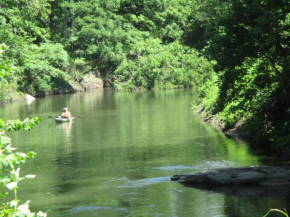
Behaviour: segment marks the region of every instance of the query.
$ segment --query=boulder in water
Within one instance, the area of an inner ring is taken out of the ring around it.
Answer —
[[[249,166],[251,167],[228,168],[219,169],[208,171],[195,173],[191,175],[175,175],[170,179],[173,181],[177,181],[181,183],[195,183],[215,185],[250,185],[269,186],[273,186],[290,185],[290,167],[285,167],[263,166]]]

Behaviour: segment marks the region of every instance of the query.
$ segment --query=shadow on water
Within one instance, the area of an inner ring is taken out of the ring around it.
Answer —
[[[182,183],[185,187],[198,189],[200,190],[223,194],[232,196],[251,197],[255,196],[264,197],[274,197],[281,196],[290,195],[290,186],[259,186],[255,185],[235,186],[216,185],[202,184],[188,184]]]
[[[290,200],[290,186],[273,186],[269,187],[265,186],[257,186],[253,185],[245,186],[228,186],[218,185],[196,184],[181,184],[186,188],[194,191],[186,190],[192,193],[196,191],[201,192],[197,194],[204,194],[211,198],[220,198],[223,204],[223,215],[218,215],[216,216],[239,217],[243,217],[247,216],[260,217],[264,216],[270,209],[290,210],[289,204]],[[282,217],[283,215],[277,212],[273,212],[268,215],[268,217]],[[212,210],[212,206],[211,202],[208,202],[208,207]]]

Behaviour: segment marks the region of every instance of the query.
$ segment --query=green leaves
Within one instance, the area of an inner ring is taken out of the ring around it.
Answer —
[[[26,119],[22,121],[18,120],[10,120],[6,122],[5,126],[7,131],[16,131],[23,130],[28,131],[30,130],[41,121],[41,118],[37,117],[30,118],[32,119],[26,118]]]
[[[285,208],[284,211],[279,209],[271,209],[263,216],[265,217],[269,215],[270,213],[274,212],[278,212],[282,214],[283,216],[288,217],[290,216],[288,214]]]
[[[6,59],[5,56],[5,52],[6,46],[4,43],[0,45],[0,81],[4,82],[3,81],[3,79],[14,71],[15,67],[12,66],[11,63],[10,59]]]
[[[23,130],[28,130],[32,129],[35,125],[39,123],[41,119],[39,118],[34,118],[28,119],[28,118],[23,121],[18,120],[14,121],[9,121],[3,124],[6,126],[0,132],[0,190],[0,197],[2,200],[0,207],[1,212],[1,216],[17,216],[24,217],[28,216],[35,217],[39,216],[44,217],[46,216],[46,213],[41,212],[37,213],[34,213],[29,210],[29,201],[21,205],[17,197],[17,191],[19,187],[19,182],[25,179],[35,178],[35,175],[27,175],[24,177],[20,177],[20,165],[24,163],[28,159],[33,158],[36,154],[33,152],[24,153],[20,152],[15,152],[16,149],[12,147],[11,140],[6,134],[4,130],[5,128],[10,131],[14,130],[15,131],[22,129]],[[14,192],[14,199],[8,202],[5,201],[7,196],[10,192]]]
[[[129,61],[123,61],[114,73],[116,77],[114,84],[116,88],[127,89],[133,89],[137,87],[154,88],[192,87],[200,85],[207,79],[213,70],[213,64],[208,61],[204,57],[200,57],[198,52],[180,44],[178,41],[167,45],[163,45],[160,40],[148,39],[139,43],[138,50],[135,58]]]
[[[114,87],[118,89],[152,88],[175,87],[191,87],[203,81],[205,76],[204,69],[212,71],[212,65],[205,58],[201,58],[197,52],[183,45],[182,39],[185,29],[189,29],[189,20],[191,17],[191,11],[194,7],[194,3],[188,0],[180,1],[175,0],[165,1],[146,1],[142,0],[134,1],[126,0],[118,2],[110,0],[105,2],[101,1],[88,1],[84,0],[69,5],[71,13],[74,13],[74,26],[76,30],[74,36],[69,39],[74,48],[72,55],[91,63],[92,69],[98,70],[102,76],[113,80]]]
[[[204,53],[217,61],[216,69],[217,73],[216,78],[206,82],[203,88],[201,88],[202,106],[209,113],[218,115],[226,124],[226,127],[230,128],[236,126],[242,127],[243,133],[249,138],[256,142],[268,143],[272,144],[275,148],[290,152],[289,143],[290,139],[289,135],[290,131],[286,123],[289,123],[289,115],[288,111],[290,103],[290,75],[289,71],[290,61],[289,19],[290,7],[290,1],[259,1],[249,0],[233,1],[208,0],[199,5],[198,13],[198,21],[195,25],[202,24],[204,32],[202,40],[204,44]],[[215,89],[214,95],[207,91],[207,88],[211,89]],[[212,87],[207,84],[214,84]]]
[[[32,94],[49,91],[57,90],[57,88],[65,86],[69,78],[79,82],[85,73],[95,72],[105,79],[109,79],[114,82],[115,87],[126,89],[133,89],[137,87],[150,88],[175,87],[179,86],[188,87],[193,86],[204,79],[202,68],[212,67],[194,51],[187,53],[188,48],[184,45],[184,38],[191,30],[191,21],[195,16],[191,11],[196,11],[197,5],[195,1],[188,0],[150,1],[140,0],[134,1],[128,0],[116,1],[112,0],[104,1],[95,0],[91,1],[86,0],[78,1],[20,1],[14,2],[6,0],[2,4],[10,8],[3,11],[0,20],[3,24],[0,34],[10,47],[9,58],[18,67],[13,82],[17,82],[18,90]],[[71,60],[69,66],[69,57],[64,48],[69,52]],[[16,17],[10,18],[9,14],[13,13]]]
[[[64,51],[63,46],[59,44],[53,44],[45,43],[38,46],[34,45],[26,47],[24,54],[19,59],[20,68],[17,71],[18,75],[21,80],[19,80],[19,88],[23,91],[28,92],[33,94],[38,91],[49,91],[60,86],[61,84],[64,85],[68,79],[68,75],[61,69],[65,69],[69,63],[69,57],[66,51]]]

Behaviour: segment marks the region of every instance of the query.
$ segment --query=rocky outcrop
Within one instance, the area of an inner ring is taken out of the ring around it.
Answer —
[[[90,73],[86,75],[85,75],[83,79],[80,83],[70,82],[69,85],[69,90],[70,88],[72,92],[80,92],[95,89],[103,88],[104,87],[104,83],[100,78],[94,77],[96,76]]]
[[[233,186],[242,185],[272,186],[290,185],[290,167],[281,167],[263,166],[258,167],[250,167],[230,168],[226,168],[213,170],[204,172],[200,172],[190,175],[175,175],[170,179],[173,181],[177,181],[181,183],[192,183],[212,185],[229,185]]]
[[[100,79],[96,77],[94,76],[96,75],[94,75],[90,73],[91,74],[89,74],[85,76],[84,77],[81,83],[80,84],[83,88],[85,90],[89,90],[94,89],[103,88],[104,84],[104,82]]]
[[[24,98],[24,99],[28,101],[32,101],[35,100],[35,97],[32,96],[28,94],[26,94]]]
[[[28,94],[18,93],[15,93],[11,94],[8,98],[8,99],[1,101],[0,100],[0,105],[4,103],[10,103],[18,101],[22,101],[24,100],[28,102],[32,102],[36,98]]]

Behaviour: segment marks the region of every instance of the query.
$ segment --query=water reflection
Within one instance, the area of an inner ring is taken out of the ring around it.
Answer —
[[[78,213],[83,212],[81,213],[86,212],[88,212],[101,210],[114,211],[114,210],[127,212],[129,211],[125,208],[120,208],[108,207],[92,206],[81,206],[76,208],[75,208],[71,210],[71,213],[72,215]]]
[[[261,164],[260,160],[250,151],[246,143],[238,144],[205,124],[191,111],[191,104],[194,100],[194,90],[175,90],[147,92],[114,92],[108,89],[68,95],[62,95],[38,99],[30,105],[22,104],[10,104],[0,108],[0,113],[5,120],[17,117],[39,116],[43,118],[42,122],[31,132],[18,132],[12,134],[14,146],[20,151],[27,151],[34,150],[38,155],[21,168],[23,174],[36,173],[37,177],[32,183],[28,180],[22,183],[19,195],[23,197],[23,201],[30,200],[31,210],[44,210],[49,208],[50,202],[45,193],[52,192],[55,201],[49,214],[50,217],[77,216],[81,217],[88,216],[178,216],[182,217],[191,216],[197,217],[210,216],[240,216],[239,212],[247,216],[262,216],[269,207],[281,208],[277,204],[284,205],[284,196],[274,200],[276,204],[271,203],[272,197],[268,197],[267,207],[262,203],[260,199],[215,193],[211,191],[201,191],[195,188],[188,188],[170,181],[169,177],[175,174],[187,174],[222,167],[237,167]],[[55,124],[55,120],[47,117],[59,115],[64,105],[68,106],[74,115],[81,115],[85,117],[75,119],[73,123]],[[246,205],[250,202],[259,204],[260,210],[252,205],[247,209],[240,206],[240,202]]]
[[[120,185],[116,188],[143,188],[144,186],[156,184],[161,183],[170,182],[170,177],[156,177],[152,178],[148,178],[146,179],[135,180],[131,181],[131,180],[127,182],[123,185]]]
[[[67,154],[72,152],[72,140],[71,142],[72,136],[71,132],[72,128],[72,121],[68,122],[62,123],[57,123],[55,124],[56,128],[57,129],[63,131],[63,134],[65,139],[63,140],[64,144],[63,144],[65,148]]]
[[[214,214],[213,212],[211,216],[219,216],[222,214],[221,216],[239,217],[252,216],[263,216],[268,212],[270,208],[277,208],[282,210],[286,209],[289,210],[290,188],[289,186],[254,186],[256,185],[248,186],[227,186],[217,185],[195,184],[183,184],[180,186],[184,186],[188,189],[192,189],[192,191],[188,190],[186,191],[199,195],[203,195],[209,198],[220,198],[219,201],[209,201],[205,202],[209,208],[204,216],[208,216],[208,213],[212,211],[213,205],[219,204],[222,202],[223,211],[219,211],[219,215]],[[268,217],[281,216],[279,213],[271,213]],[[202,216],[200,213],[195,216]],[[200,209],[197,206],[195,209],[196,210]]]

